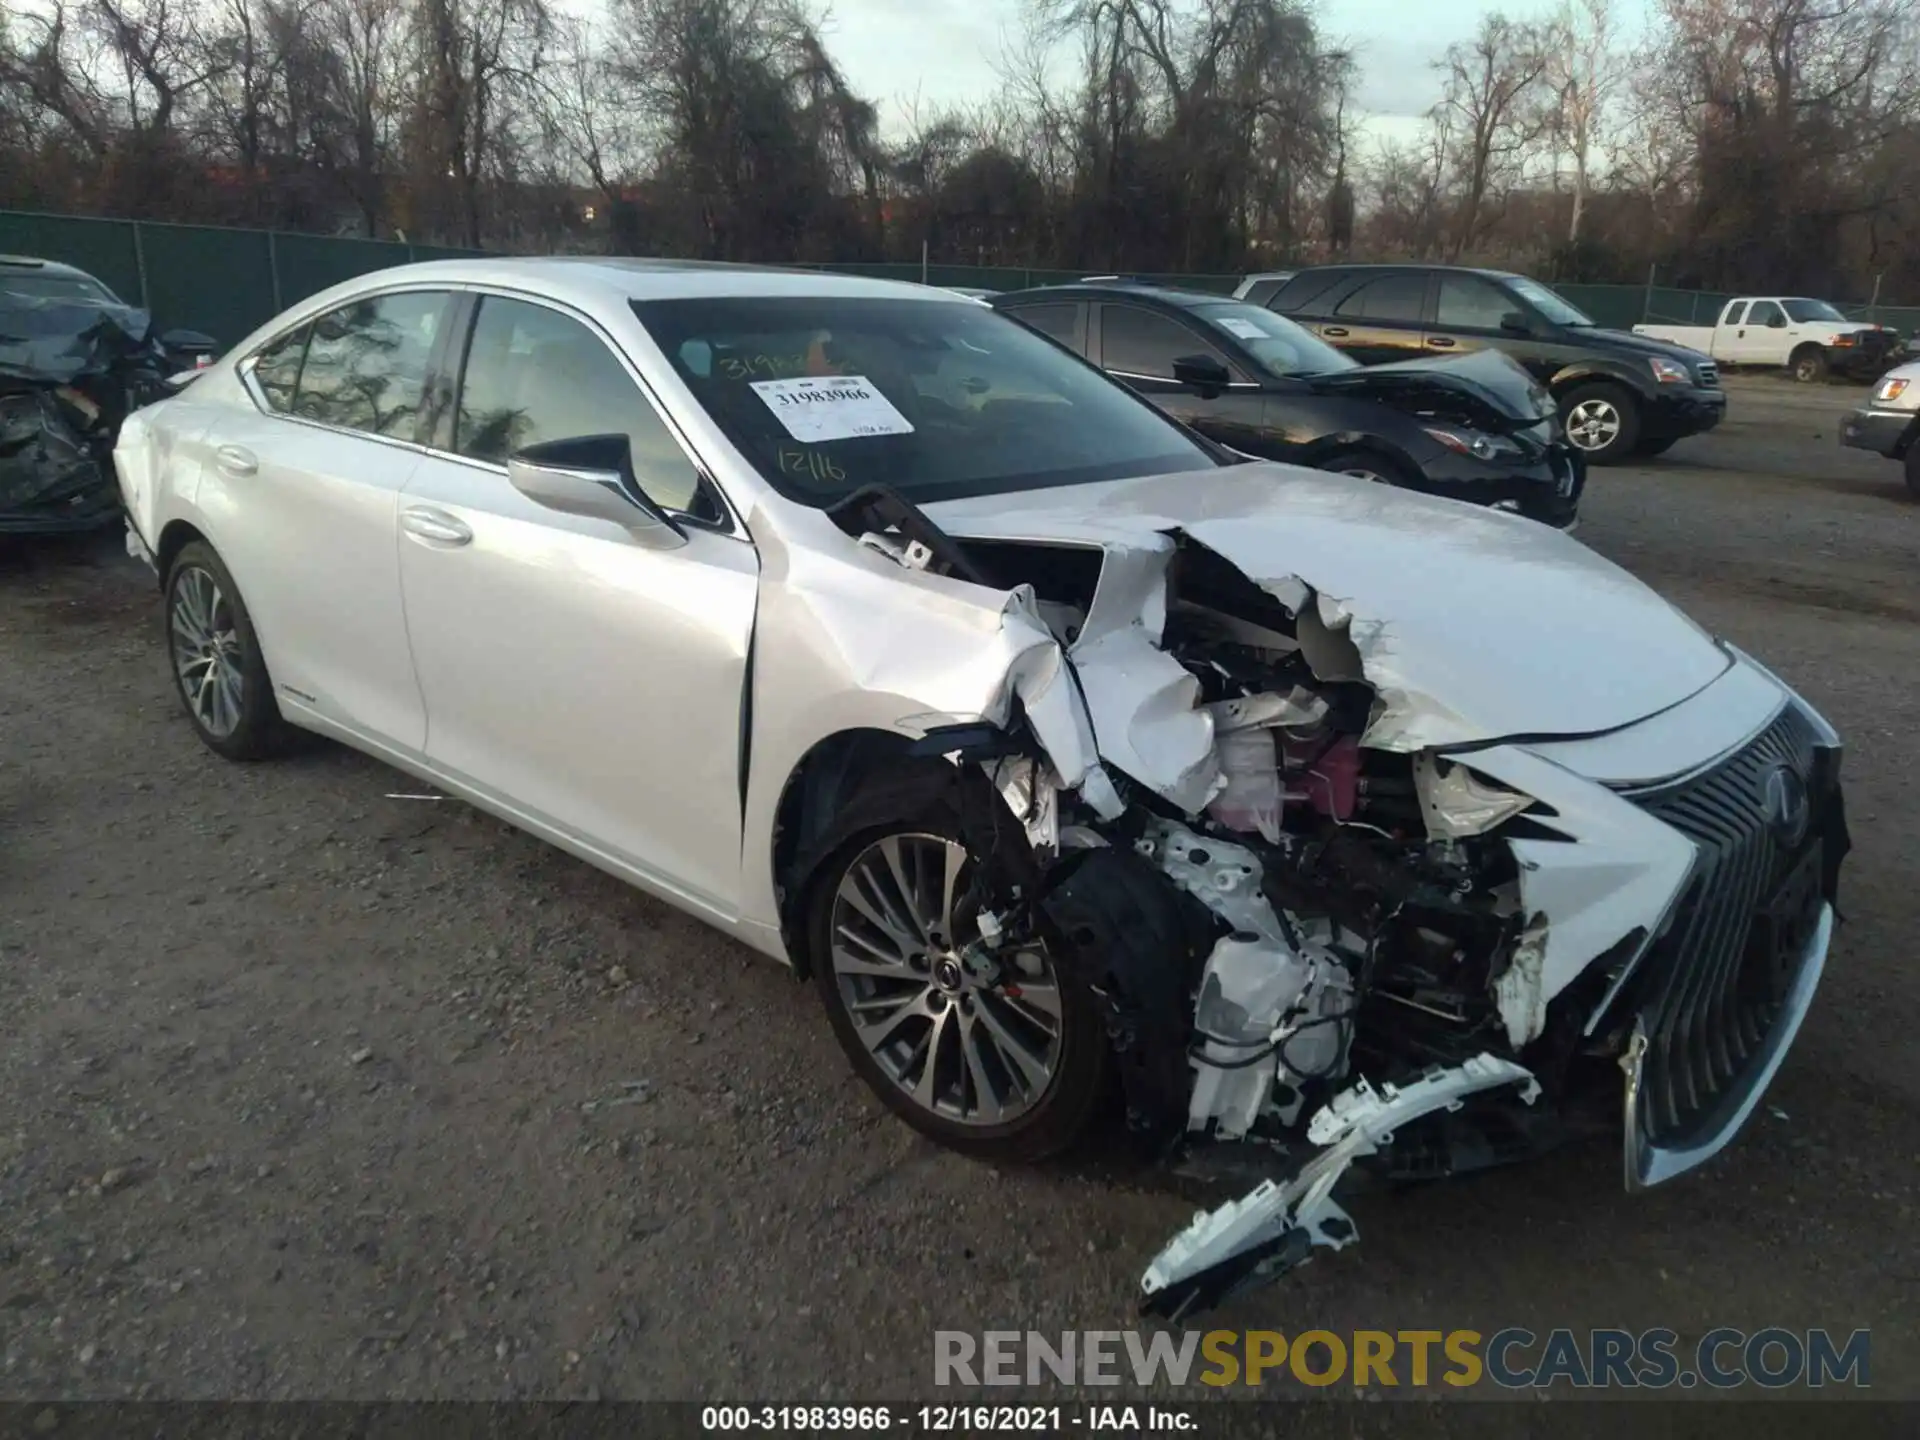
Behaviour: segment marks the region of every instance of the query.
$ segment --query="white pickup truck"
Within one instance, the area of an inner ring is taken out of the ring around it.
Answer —
[[[1798,381],[1817,382],[1832,372],[1871,381],[1889,366],[1900,343],[1896,333],[1871,323],[1850,321],[1828,302],[1798,297],[1746,297],[1729,300],[1713,326],[1634,325],[1634,333],[1682,345],[1707,355],[1723,365],[1786,367]]]

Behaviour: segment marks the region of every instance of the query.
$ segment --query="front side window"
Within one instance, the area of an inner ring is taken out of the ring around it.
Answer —
[[[291,411],[300,418],[395,439],[414,440],[430,355],[447,298],[445,292],[404,292],[363,298],[314,320]]]
[[[1785,317],[1779,305],[1769,301],[1755,301],[1751,307],[1746,324],[1753,326],[1768,327],[1785,325]]]
[[[1422,316],[1427,278],[1422,274],[1405,274],[1377,278],[1360,287],[1339,304],[1334,313],[1341,318],[1355,318],[1405,324],[1417,324]]]
[[[1228,360],[1217,349],[1183,325],[1166,316],[1134,306],[1109,304],[1102,306],[1100,337],[1103,368],[1127,374],[1168,379],[1174,379],[1173,363],[1175,359],[1206,355],[1226,365]]]
[[[1445,275],[1440,280],[1437,308],[1437,324],[1441,329],[1498,331],[1504,315],[1515,312],[1515,304],[1494,286],[1476,277]]]
[[[800,503],[826,507],[866,485],[885,484],[917,502],[1177,472],[1224,463],[1215,452],[1125,388],[1010,318],[983,306],[934,299],[812,296],[709,297],[632,302],[634,311],[697,400],[748,462],[781,493]]]
[[[516,451],[537,443],[610,434],[627,435],[635,478],[649,498],[665,509],[719,518],[701,491],[699,472],[640,388],[604,340],[581,321],[548,307],[489,295],[481,300],[468,348],[458,403],[455,448],[461,455],[502,465]]]

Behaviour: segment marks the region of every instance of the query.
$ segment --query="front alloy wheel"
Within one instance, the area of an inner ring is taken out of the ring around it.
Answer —
[[[835,888],[830,917],[829,959],[838,996],[859,1042],[880,1072],[915,1108],[951,1125],[979,1129],[1016,1123],[1045,1099],[1060,1069],[1064,1035],[1061,987],[1049,958],[1037,947],[990,956],[966,953],[978,928],[964,910],[968,858],[963,845],[937,835],[904,832],[875,840],[853,858]]]
[[[1567,432],[1570,440],[1581,449],[1590,452],[1602,450],[1617,439],[1623,425],[1618,408],[1611,400],[1594,398],[1579,403],[1568,413]]]
[[[1584,384],[1563,395],[1559,405],[1563,431],[1569,443],[1585,454],[1590,463],[1606,465],[1623,461],[1633,453],[1640,440],[1641,422],[1637,403],[1623,388],[1604,382]]]

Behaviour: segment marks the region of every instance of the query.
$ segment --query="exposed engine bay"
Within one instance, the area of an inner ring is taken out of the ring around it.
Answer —
[[[1203,542],[1176,531],[1162,549],[1121,551],[998,539],[954,539],[886,492],[864,492],[841,507],[837,522],[899,563],[1010,590],[1027,620],[1049,632],[1066,664],[1017,674],[1007,722],[930,732],[920,750],[979,768],[1022,826],[1030,853],[1013,858],[1003,843],[976,872],[981,933],[965,954],[974,974],[991,978],[1006,953],[1041,943],[1101,999],[1132,1132],[1157,1157],[1225,1157],[1204,1174],[1263,1176],[1243,1199],[1201,1216],[1153,1262],[1142,1282],[1142,1308],[1172,1318],[1203,1309],[1356,1237],[1332,1191],[1357,1162],[1394,1181],[1425,1180],[1522,1158],[1571,1135],[1618,1128],[1620,1061],[1632,1042],[1633,1015],[1611,1001],[1694,865],[1684,839],[1653,827],[1622,842],[1647,854],[1652,914],[1600,920],[1589,895],[1560,907],[1537,857],[1578,837],[1553,804],[1423,743],[1418,699],[1393,690],[1391,657],[1372,665],[1341,606],[1297,579],[1257,584]]]

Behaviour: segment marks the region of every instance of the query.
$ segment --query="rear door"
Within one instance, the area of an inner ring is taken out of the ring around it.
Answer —
[[[411,289],[362,297],[272,341],[241,369],[258,409],[234,409],[206,439],[213,453],[195,497],[213,539],[247,601],[277,688],[286,698],[379,741],[417,753],[425,740],[425,713],[412,670],[401,604],[396,528],[399,494],[421,461],[419,431],[430,358],[453,299],[448,291]]]
[[[1118,301],[1098,304],[1095,327],[1100,367],[1148,398],[1162,410],[1221,443],[1244,449],[1259,439],[1264,403],[1263,388],[1198,326],[1159,310]],[[1231,384],[1216,395],[1203,397],[1174,378],[1173,363],[1177,358],[1211,357],[1227,368]]]
[[[1367,365],[1413,358],[1424,352],[1429,276],[1424,272],[1396,272],[1367,278],[1334,301],[1326,318],[1313,326],[1323,338]]]
[[[737,912],[740,876],[742,707],[758,580],[756,551],[609,335],[581,314],[542,302],[490,294],[479,296],[468,330],[451,350],[458,394],[402,500],[399,549],[407,628],[427,712],[427,757],[521,816],[653,879],[659,886],[723,916]],[[637,480],[650,497],[682,522],[688,543],[671,551],[645,548],[620,524],[551,511],[520,494],[506,479],[506,457],[531,443],[609,433],[628,435]]]

